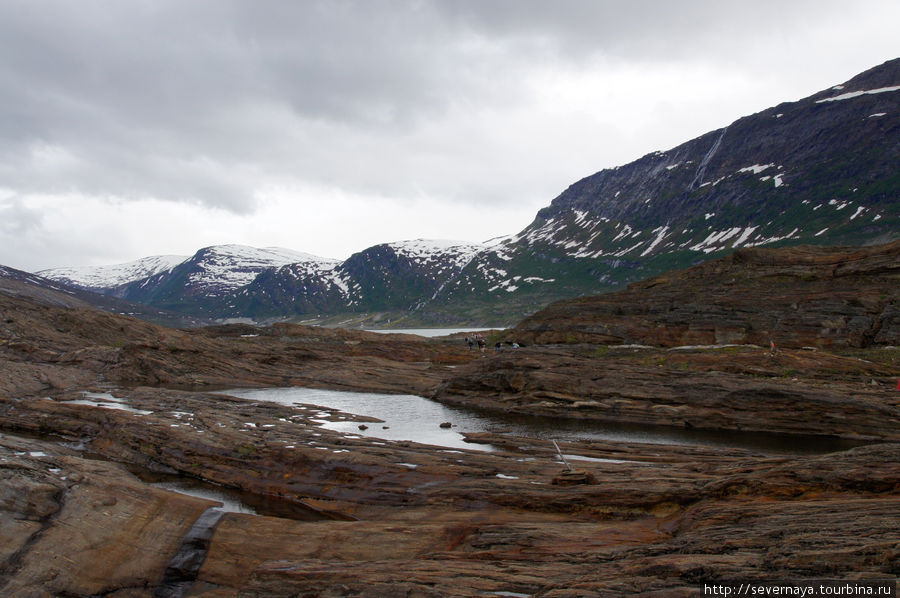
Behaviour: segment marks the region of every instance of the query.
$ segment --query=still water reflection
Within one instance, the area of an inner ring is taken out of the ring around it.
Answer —
[[[316,521],[334,518],[299,501],[264,495],[221,486],[199,479],[177,474],[168,474],[150,471],[132,464],[128,469],[142,481],[155,487],[200,498],[220,502],[219,510],[226,512],[271,516],[303,521]]]
[[[388,440],[405,440],[448,447],[490,450],[487,446],[465,443],[461,433],[490,432],[550,440],[606,440],[663,444],[686,444],[749,449],[769,454],[817,454],[849,449],[862,443],[835,438],[755,433],[717,432],[670,427],[576,421],[558,418],[519,416],[452,407],[419,396],[348,392],[294,387],[290,388],[229,390],[226,394],[257,401],[269,401],[285,405],[310,404],[380,419],[382,423],[365,423],[367,430],[359,430],[359,422],[325,422],[327,413],[323,411],[323,428]],[[451,422],[454,427],[447,429],[439,427],[443,422]]]
[[[366,331],[386,334],[395,333],[410,334],[427,337],[432,337],[446,336],[452,334],[463,332],[483,332],[492,329],[503,329],[502,325],[496,327],[474,328],[421,328],[399,329],[367,329]]]

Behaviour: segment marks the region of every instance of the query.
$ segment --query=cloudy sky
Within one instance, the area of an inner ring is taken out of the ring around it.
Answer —
[[[379,242],[425,237],[477,241],[520,231],[568,185],[584,176],[672,146],[783,101],[799,99],[900,55],[896,34],[900,5],[896,0],[660,1],[433,0],[283,1],[269,0],[0,0],[0,264],[31,271],[58,266],[111,264],[157,254],[191,254],[202,246],[227,243],[284,247],[339,259]]]

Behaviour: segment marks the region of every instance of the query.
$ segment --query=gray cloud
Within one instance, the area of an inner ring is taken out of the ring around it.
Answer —
[[[40,212],[26,206],[20,198],[16,197],[12,197],[4,200],[0,200],[0,229],[5,237],[25,234],[35,231],[40,230],[42,225],[42,216]]]
[[[867,12],[896,11],[888,1],[853,3],[832,0],[738,3],[716,1],[494,0],[380,0],[291,2],[227,0],[117,2],[113,0],[12,0],[0,3],[0,188],[19,194],[80,194],[123,201],[154,198],[249,214],[258,208],[261,190],[273,185],[335,187],[353,194],[409,201],[424,196],[462,203],[544,201],[575,178],[612,164],[600,161],[598,135],[608,136],[608,146],[625,145],[608,124],[554,113],[552,104],[531,115],[544,90],[539,75],[557,72],[598,73],[605,69],[702,68],[787,83],[822,72],[822,85],[838,82],[831,73],[843,65],[843,77],[874,64],[870,57],[889,44],[872,38],[870,52],[827,52],[819,64],[807,64],[818,49],[800,46],[822,41],[819,29],[836,30]],[[672,87],[655,91],[661,95],[684,92]]]
[[[307,167],[335,134],[352,138],[372,129],[407,129],[421,118],[434,118],[455,94],[466,94],[454,72],[453,40],[441,40],[435,22],[418,28],[414,14],[381,13],[375,3],[271,3],[262,11],[258,4],[217,2],[124,4],[111,2],[47,3],[7,3],[0,7],[0,52],[4,56],[0,92],[4,99],[1,120],[3,165],[0,172],[4,184],[25,191],[61,192],[67,190],[130,197],[154,195],[180,200],[192,200],[236,210],[250,209],[254,183],[226,176],[236,170],[316,177]],[[47,164],[48,151],[73,158],[65,164]],[[339,130],[326,132],[323,122]]]

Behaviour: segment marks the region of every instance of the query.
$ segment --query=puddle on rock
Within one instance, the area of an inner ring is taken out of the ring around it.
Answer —
[[[234,389],[221,393],[254,401],[267,401],[290,406],[302,406],[315,414],[315,406],[329,413],[329,418],[317,417],[313,420],[329,430],[383,440],[399,442],[408,441],[450,448],[491,451],[495,447],[466,442],[463,434],[486,432],[544,440],[633,442],[665,445],[670,444],[745,449],[767,454],[821,454],[844,450],[867,443],[831,437],[752,432],[714,431],[653,425],[630,424],[498,413],[445,405],[419,396],[337,391],[297,387],[259,389]],[[341,421],[334,410],[367,418],[359,421],[348,415]]]
[[[88,392],[86,391],[82,393],[83,398],[79,399],[63,401],[58,401],[67,404],[87,405],[96,407],[126,411],[140,415],[148,415],[154,413],[151,411],[138,409],[128,405],[126,399],[115,397],[109,393],[104,393]]]
[[[154,472],[137,466],[126,465],[131,473],[150,486],[222,503],[220,510],[227,512],[269,516],[302,521],[318,521],[344,518],[329,513],[323,512],[305,504],[276,497],[257,494],[227,487],[180,475]]]

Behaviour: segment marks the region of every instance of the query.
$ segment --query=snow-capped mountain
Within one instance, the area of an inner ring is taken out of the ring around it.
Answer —
[[[350,295],[357,305],[370,305],[374,309],[395,309],[399,305],[404,305],[407,310],[427,301],[449,280],[453,279],[484,246],[456,241],[417,239],[373,246],[352,256],[341,265],[340,270],[355,282]]]
[[[434,272],[437,277],[449,269],[462,269],[474,255],[485,249],[486,244],[473,243],[451,240],[416,239],[389,243],[386,245],[393,250],[397,255],[418,263],[424,267],[432,266],[435,270]]]
[[[377,245],[351,256],[343,262],[312,270],[302,264],[290,264],[264,273],[229,299],[221,312],[228,317],[270,317],[288,314],[319,314],[343,311],[410,310],[431,298],[479,252],[485,249],[484,245],[455,241],[418,239]]]
[[[573,184],[543,209],[525,230],[476,257],[440,294],[431,307],[474,315],[517,310],[525,314],[533,305],[560,298],[591,294],[675,268],[685,267],[740,247],[789,244],[852,245],[883,243],[900,238],[900,66],[898,58],[806,99],[782,104],[738,121],[667,151],[655,152],[629,164],[599,172]]]
[[[187,256],[169,255],[152,256],[125,263],[113,265],[57,268],[36,272],[41,276],[86,289],[107,289],[119,286],[165,272],[170,271],[176,266],[187,259]]]
[[[543,209],[523,232],[481,244],[421,239],[375,245],[341,262],[286,250],[225,246],[207,247],[174,267],[103,290],[128,299],[209,318],[247,317],[260,318],[381,311],[410,314],[420,323],[510,324],[554,300],[594,293],[696,263],[740,247],[789,244],[854,245],[885,243],[900,237],[900,59],[895,59],[806,99],[780,104],[668,150],[651,153],[629,164],[600,171],[573,184]]]
[[[257,248],[240,245],[218,245],[204,248],[172,268],[142,279],[107,288],[105,292],[130,300],[205,317],[211,314],[216,317],[223,300],[231,294],[251,283],[263,272],[292,263],[310,272],[333,268],[339,261],[282,248]]]
[[[289,264],[303,264],[313,269],[334,267],[339,261],[287,249],[272,247],[262,249],[240,245],[221,245],[203,248],[189,260],[184,263],[188,270],[186,277],[187,284],[197,293],[213,295],[245,286],[251,282],[264,270]]]
[[[79,271],[79,282],[85,286],[89,283],[102,292],[132,301],[210,318],[264,318],[308,314],[378,310],[410,310],[431,298],[486,246],[458,241],[416,239],[373,246],[342,261],[279,248],[258,248],[236,245],[210,246],[168,268],[161,268],[142,278],[131,275],[135,268],[128,269],[121,266]],[[49,277],[64,281],[74,277],[70,269],[45,270]],[[132,264],[149,264],[153,257]],[[116,278],[116,272],[128,274]]]

